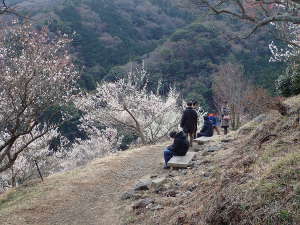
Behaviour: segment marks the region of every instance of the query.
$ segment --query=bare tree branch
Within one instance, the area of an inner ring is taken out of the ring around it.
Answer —
[[[242,35],[238,38],[244,39],[248,38],[252,35],[259,29],[262,27],[272,23],[285,23],[300,24],[300,2],[295,0],[281,0],[283,1],[276,0],[272,1],[264,0],[224,0],[220,1],[210,0],[186,0],[194,6],[201,8],[206,7],[215,14],[219,15],[224,14],[231,16],[243,21],[247,21],[254,26],[246,35]]]

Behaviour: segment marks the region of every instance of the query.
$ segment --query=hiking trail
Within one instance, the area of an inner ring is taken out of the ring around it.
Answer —
[[[147,146],[119,153],[95,160],[87,166],[63,173],[57,174],[46,178],[45,182],[32,187],[24,187],[33,189],[30,194],[15,205],[3,208],[0,203],[0,224],[11,225],[97,225],[119,225],[122,214],[122,208],[125,204],[120,199],[121,194],[134,185],[138,179],[148,174],[161,174],[169,172],[161,168],[162,152],[166,144],[163,145]]]

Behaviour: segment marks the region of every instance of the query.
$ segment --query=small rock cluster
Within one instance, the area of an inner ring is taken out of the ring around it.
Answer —
[[[215,166],[213,156],[218,150],[227,150],[227,143],[232,141],[234,139],[227,138],[218,142],[207,143],[203,145],[194,145],[192,149],[199,152],[193,160],[191,165],[185,169],[169,170],[165,175],[148,175],[138,180],[132,188],[121,195],[121,200],[131,201],[129,209],[136,215],[144,214],[146,212],[163,210],[161,213],[175,207],[179,207],[190,198],[193,198],[193,194],[199,187],[200,182],[204,182],[214,176],[215,170]]]
[[[138,181],[134,187],[130,190],[122,194],[121,199],[122,200],[135,200],[135,202],[131,206],[133,210],[141,209],[144,208],[152,210],[159,210],[164,208],[159,204],[155,203],[155,202],[152,198],[146,197],[145,197],[143,192],[151,190],[155,193],[160,193],[166,189],[162,186],[167,182],[167,176],[160,176],[160,177],[156,175],[152,176],[148,175]]]

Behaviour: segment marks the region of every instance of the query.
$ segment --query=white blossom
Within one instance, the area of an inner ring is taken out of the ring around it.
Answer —
[[[156,92],[157,93],[148,90],[149,86],[148,79],[148,75],[143,66],[134,72],[129,73],[127,77],[114,82],[104,82],[98,85],[95,93],[87,95],[77,99],[76,105],[82,110],[86,112],[87,121],[97,122],[108,127],[112,127],[118,129],[123,129],[138,136],[143,144],[156,142],[166,135],[168,132],[177,127],[181,116],[181,108],[178,104],[179,94],[174,88],[170,88],[168,95],[164,97],[159,95],[160,86]]]
[[[50,39],[47,29],[35,30],[29,25],[22,25],[16,24],[9,27],[2,28],[0,32],[0,135],[0,172],[12,167],[19,156],[26,157],[25,152],[33,152],[36,156],[43,148],[34,148],[42,141],[42,137],[52,130],[56,130],[56,125],[42,121],[41,115],[52,106],[57,106],[65,103],[71,99],[78,74],[69,56],[67,45],[71,41],[67,38],[58,38]],[[18,163],[22,166],[24,159],[20,158]]]

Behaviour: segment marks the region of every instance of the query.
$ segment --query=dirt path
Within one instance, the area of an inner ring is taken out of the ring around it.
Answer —
[[[54,175],[48,178],[44,183],[25,188],[22,194],[13,193],[14,199],[8,202],[0,203],[0,224],[7,225],[116,225],[121,224],[120,220],[125,203],[120,200],[121,194],[133,186],[138,179],[148,174],[162,174],[168,172],[161,169],[162,151],[165,145],[157,145],[155,146],[146,146],[142,148],[120,153],[100,159],[94,161],[86,167],[78,169],[65,173]]]

